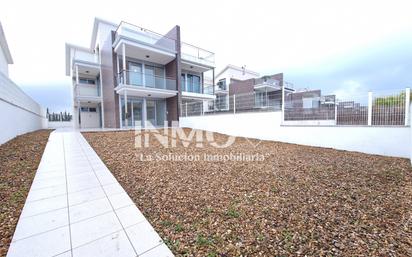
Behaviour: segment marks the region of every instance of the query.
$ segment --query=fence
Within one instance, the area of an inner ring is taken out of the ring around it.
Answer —
[[[236,113],[251,112],[274,111],[280,111],[281,109],[282,97],[280,91],[278,92],[257,92],[233,95],[223,94],[218,94],[214,100],[210,100],[187,102],[182,103],[181,108],[181,116],[185,117],[192,116],[207,115],[223,113]]]
[[[332,94],[322,95],[320,90],[304,91],[296,92],[289,90],[285,92],[284,100],[282,97],[282,90],[278,90],[269,92],[265,91],[256,91],[251,93],[231,95],[221,93],[216,95],[216,99],[204,101],[183,102],[181,106],[181,117],[207,115],[225,113],[259,112],[266,111],[280,111],[283,109],[283,125],[347,125],[392,126],[403,126],[408,125],[409,117],[410,93],[410,88],[401,90],[389,90],[370,92],[361,92],[354,95],[343,96]],[[281,107],[284,101],[284,108]]]
[[[307,125],[309,120],[314,125],[324,124],[335,125],[346,125],[401,126],[408,125],[410,97],[410,88],[403,90],[391,90],[360,93],[356,95],[342,97],[331,95],[321,96],[319,91],[308,91],[288,93],[285,96],[284,123],[296,125],[302,124]]]

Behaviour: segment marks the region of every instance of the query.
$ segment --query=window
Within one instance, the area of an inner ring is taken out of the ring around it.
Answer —
[[[95,85],[95,80],[93,79],[83,78],[79,78],[79,82],[80,84],[84,84]]]
[[[145,82],[147,87],[153,87],[160,88],[164,88],[164,68],[150,65],[148,65],[146,63],[144,73],[145,71]]]
[[[225,79],[220,79],[218,83],[217,84],[219,89],[222,90],[226,90],[226,79],[224,78]]]
[[[186,80],[185,87],[183,87],[184,91],[190,92],[201,93],[201,91],[200,76],[194,75],[192,74],[182,74],[182,79],[184,75],[185,75]]]
[[[81,107],[80,110],[82,112],[97,112],[97,111],[96,107]]]

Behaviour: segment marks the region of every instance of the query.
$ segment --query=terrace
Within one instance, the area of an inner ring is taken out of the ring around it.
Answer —
[[[206,144],[203,148],[195,147],[194,141],[186,148],[180,140],[174,148],[164,148],[149,131],[149,147],[135,148],[135,132],[113,132],[83,133],[86,138],[175,255],[203,256],[296,255],[337,255],[342,256],[391,254],[406,255],[410,252],[407,234],[412,228],[408,222],[410,206],[412,202],[412,175],[408,160],[290,144],[241,138],[237,137],[234,144],[227,148],[219,149]],[[263,161],[245,161],[227,160],[207,161],[204,156],[235,154],[256,154],[264,157]],[[148,161],[149,156],[175,156],[175,160]],[[176,158],[189,153],[200,158],[193,161],[183,161]],[[214,134],[215,142],[226,142],[227,135]]]

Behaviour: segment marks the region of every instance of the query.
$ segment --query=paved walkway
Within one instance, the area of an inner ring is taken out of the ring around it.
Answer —
[[[8,257],[52,256],[67,257],[88,256],[119,256],[126,257],[131,256],[160,257],[173,255],[124,190],[87,142],[78,131],[59,129],[51,134],[21,215],[8,253]]]

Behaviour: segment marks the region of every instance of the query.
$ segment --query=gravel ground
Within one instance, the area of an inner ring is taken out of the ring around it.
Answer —
[[[6,256],[8,248],[14,232],[19,217],[36,171],[48,139],[51,130],[40,130],[35,132],[25,134],[17,137],[0,146],[0,200],[1,204],[0,209],[0,256]]]
[[[407,159],[387,157],[275,142],[251,140],[240,138],[229,148],[219,149],[209,146],[197,149],[193,144],[186,149],[179,140],[176,148],[164,148],[155,140],[150,140],[150,147],[134,148],[134,132],[112,132],[83,133],[99,155],[168,245],[177,256],[408,256],[412,256],[412,171]],[[202,158],[198,161],[158,161],[156,156],[166,155],[203,154],[259,154],[264,157],[264,161],[206,161]],[[217,141],[224,142],[227,136],[214,134]],[[151,155],[155,160],[147,161]]]

